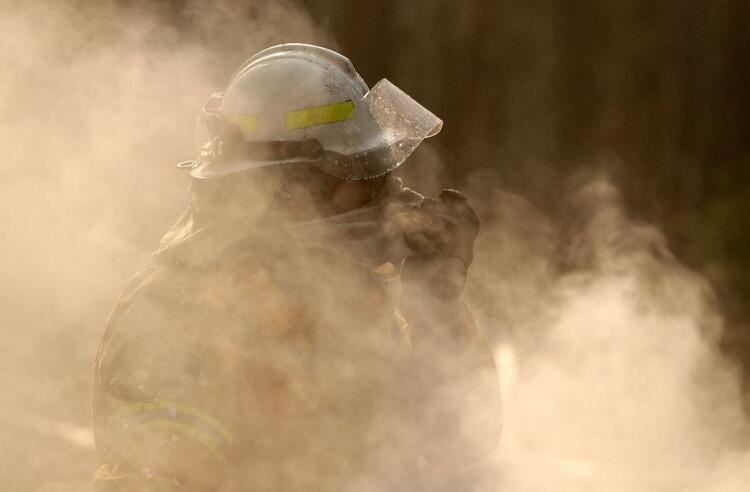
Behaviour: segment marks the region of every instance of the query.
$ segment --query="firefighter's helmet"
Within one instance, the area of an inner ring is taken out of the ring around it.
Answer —
[[[199,158],[182,165],[192,169],[191,174],[197,178],[210,178],[278,164],[313,163],[330,174],[345,179],[365,179],[380,176],[398,167],[415,149],[423,139],[438,134],[443,122],[385,78],[369,89],[347,58],[333,51],[318,46],[294,43],[275,46],[262,51],[249,59],[234,74],[225,91],[210,96],[201,112],[198,123]]]

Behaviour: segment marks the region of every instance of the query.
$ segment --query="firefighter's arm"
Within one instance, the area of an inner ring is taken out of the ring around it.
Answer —
[[[228,450],[232,441],[232,434],[216,413],[217,406],[203,387],[204,363],[175,332],[176,320],[170,320],[163,306],[150,305],[151,301],[141,298],[135,306],[127,306],[126,314],[113,316],[114,326],[108,327],[109,336],[102,342],[96,363],[94,398],[94,415],[97,451],[100,465],[95,477],[96,491],[207,491],[220,490]]]
[[[419,417],[418,444],[430,465],[447,471],[475,462],[490,453],[498,442],[501,424],[499,383],[491,350],[484,335],[461,299],[468,268],[473,258],[473,244],[479,230],[479,220],[463,195],[453,190],[443,190],[440,201],[426,199],[417,213],[413,228],[405,234],[405,240],[415,254],[405,260],[401,275],[403,290],[401,297],[401,311],[408,324],[411,343],[410,382],[405,395]]]

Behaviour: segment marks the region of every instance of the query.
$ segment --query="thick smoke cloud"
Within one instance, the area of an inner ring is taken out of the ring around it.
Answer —
[[[195,111],[245,57],[268,45],[290,40],[334,45],[304,12],[283,2],[261,1],[248,8],[229,1],[187,2],[179,30],[166,9],[147,2],[126,7],[117,2],[36,2],[20,5],[6,1],[0,21],[0,143],[3,147],[0,222],[5,233],[0,258],[0,329],[5,350],[1,359],[0,489],[6,490],[88,490],[95,463],[90,425],[90,376],[96,342],[111,306],[128,277],[147,261],[159,238],[186,204],[187,177],[174,170],[173,163],[191,157]],[[465,189],[482,215],[484,225],[466,298],[495,342],[504,393],[504,436],[498,451],[456,478],[456,490],[655,491],[735,492],[750,483],[746,425],[736,370],[720,356],[715,344],[722,322],[705,281],[672,258],[659,231],[629,220],[610,181],[592,179],[570,191],[564,213],[550,217],[519,196],[506,193],[491,173],[473,175]],[[404,170],[407,179],[433,193],[439,188],[438,172],[423,176]],[[428,148],[414,157],[421,162],[438,159]]]
[[[504,436],[489,473],[482,478],[480,490],[742,491],[750,478],[750,454],[747,450],[748,426],[743,412],[738,370],[719,354],[716,342],[723,326],[712,291],[703,278],[680,264],[667,249],[663,235],[653,227],[629,220],[614,186],[604,178],[586,180],[571,190],[561,214],[564,220],[551,220],[520,197],[501,191],[490,175],[477,176],[470,190],[483,198],[483,207],[496,226],[482,240],[474,270],[473,294],[484,303],[485,323],[504,327],[496,353],[504,389]]]

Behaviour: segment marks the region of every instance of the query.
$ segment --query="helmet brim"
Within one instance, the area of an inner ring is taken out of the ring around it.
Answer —
[[[193,178],[208,179],[278,165],[313,164],[331,175],[348,180],[359,180],[379,177],[398,168],[414,151],[424,139],[436,135],[442,128],[442,121],[428,110],[386,79],[382,79],[364,96],[362,108],[369,112],[372,123],[368,130],[362,129],[360,148],[328,149],[321,144],[319,154],[314,157],[303,156],[264,160],[248,158],[230,160],[218,158],[198,162],[191,172]]]
[[[198,179],[205,179],[218,178],[257,169],[267,168],[282,165],[288,165],[317,163],[317,159],[299,158],[291,158],[293,159],[275,160],[257,160],[247,159],[230,162],[224,162],[220,160],[216,160],[198,161],[191,171],[191,177]]]
[[[422,139],[396,141],[391,145],[386,145],[352,154],[344,154],[323,150],[319,158],[295,158],[272,160],[261,160],[245,159],[229,162],[225,162],[220,159],[211,161],[197,161],[191,172],[191,176],[198,179],[211,179],[248,171],[277,166],[286,166],[302,164],[314,165],[327,173],[342,179],[351,180],[359,180],[376,178],[396,169],[407,159],[420,143]]]

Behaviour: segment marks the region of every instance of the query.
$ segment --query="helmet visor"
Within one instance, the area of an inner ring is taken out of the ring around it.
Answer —
[[[421,140],[436,135],[441,129],[444,122],[388,80],[383,78],[365,95],[364,100],[373,118],[383,131],[388,139],[393,142],[405,140]]]
[[[326,172],[345,179],[365,179],[377,177],[393,170],[403,163],[424,139],[435,136],[441,129],[444,122],[388,80],[382,78],[364,97],[364,105],[375,125],[376,131],[369,139],[369,148],[364,150],[345,155],[331,151],[324,151],[324,158],[318,165]]]

